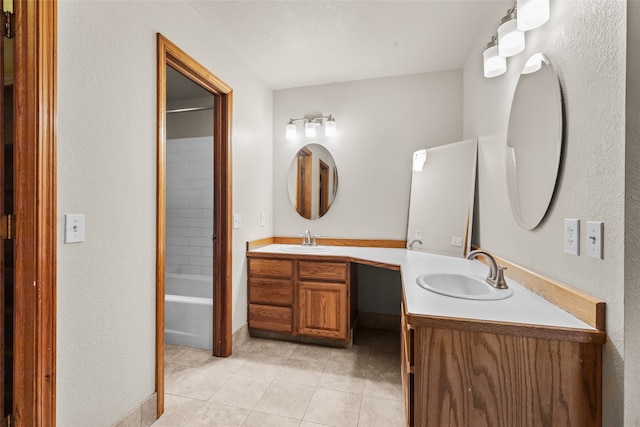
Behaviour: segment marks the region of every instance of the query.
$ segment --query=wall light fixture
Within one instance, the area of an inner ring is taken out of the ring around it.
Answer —
[[[513,56],[523,51],[525,47],[525,32],[540,27],[549,20],[550,16],[549,0],[517,0],[516,5],[507,11],[507,14],[503,17],[497,30],[497,37],[494,35],[483,51],[483,61],[484,77],[489,78],[496,77],[505,73],[507,65],[506,58]],[[525,65],[525,72],[534,72],[538,59],[533,59]]]
[[[487,45],[483,53],[484,75],[487,78],[495,77],[503,74],[506,70],[506,58],[502,57],[498,54],[498,43],[497,36],[494,35],[491,40]]]
[[[519,31],[528,31],[540,27],[550,19],[550,11],[549,0],[517,0],[517,9],[518,11],[517,24]]]
[[[310,138],[316,137],[317,133],[316,131],[317,127],[324,126],[325,130],[325,136],[332,137],[336,136],[336,122],[332,115],[308,115],[301,118],[291,118],[286,126],[286,139],[293,139],[297,137],[297,126],[296,122],[303,121],[304,125],[304,131],[305,137]]]
[[[524,32],[520,31],[517,26],[517,9],[515,7],[507,11],[507,14],[502,18],[500,26],[498,28],[498,47],[499,55],[503,57],[511,57],[523,51],[525,47],[525,39]]]

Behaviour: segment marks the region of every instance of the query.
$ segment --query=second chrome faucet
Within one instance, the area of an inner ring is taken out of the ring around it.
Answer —
[[[481,250],[475,250],[470,252],[466,257],[467,259],[472,260],[482,255],[488,260],[489,264],[489,273],[485,281],[490,285],[498,289],[507,289],[508,287],[506,282],[504,278],[504,271],[506,267],[498,265],[495,259],[492,255],[485,251]]]

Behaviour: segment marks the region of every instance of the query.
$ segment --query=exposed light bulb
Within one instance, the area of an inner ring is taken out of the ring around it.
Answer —
[[[517,25],[517,13],[515,9],[512,9],[507,12],[507,15],[502,18],[501,24],[498,28],[498,49],[500,57],[511,57],[523,51],[525,47],[525,39],[524,32],[518,30]]]
[[[517,0],[517,26],[520,31],[528,31],[540,27],[549,20],[550,14],[549,0]]]
[[[484,77],[489,78],[500,76],[506,72],[506,58],[500,56],[498,50],[498,42],[495,35],[487,45],[483,53]]]

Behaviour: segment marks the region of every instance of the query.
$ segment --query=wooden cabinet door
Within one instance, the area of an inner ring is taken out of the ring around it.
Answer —
[[[347,288],[345,284],[321,282],[301,282],[299,284],[299,323],[298,334],[307,336],[321,338],[339,339],[343,340],[347,338]]]

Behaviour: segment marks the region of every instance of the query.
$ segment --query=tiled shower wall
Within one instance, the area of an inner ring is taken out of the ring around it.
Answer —
[[[213,227],[213,137],[199,137],[166,140],[166,255],[165,264],[167,273],[192,274],[213,276],[213,247],[212,243]]]

